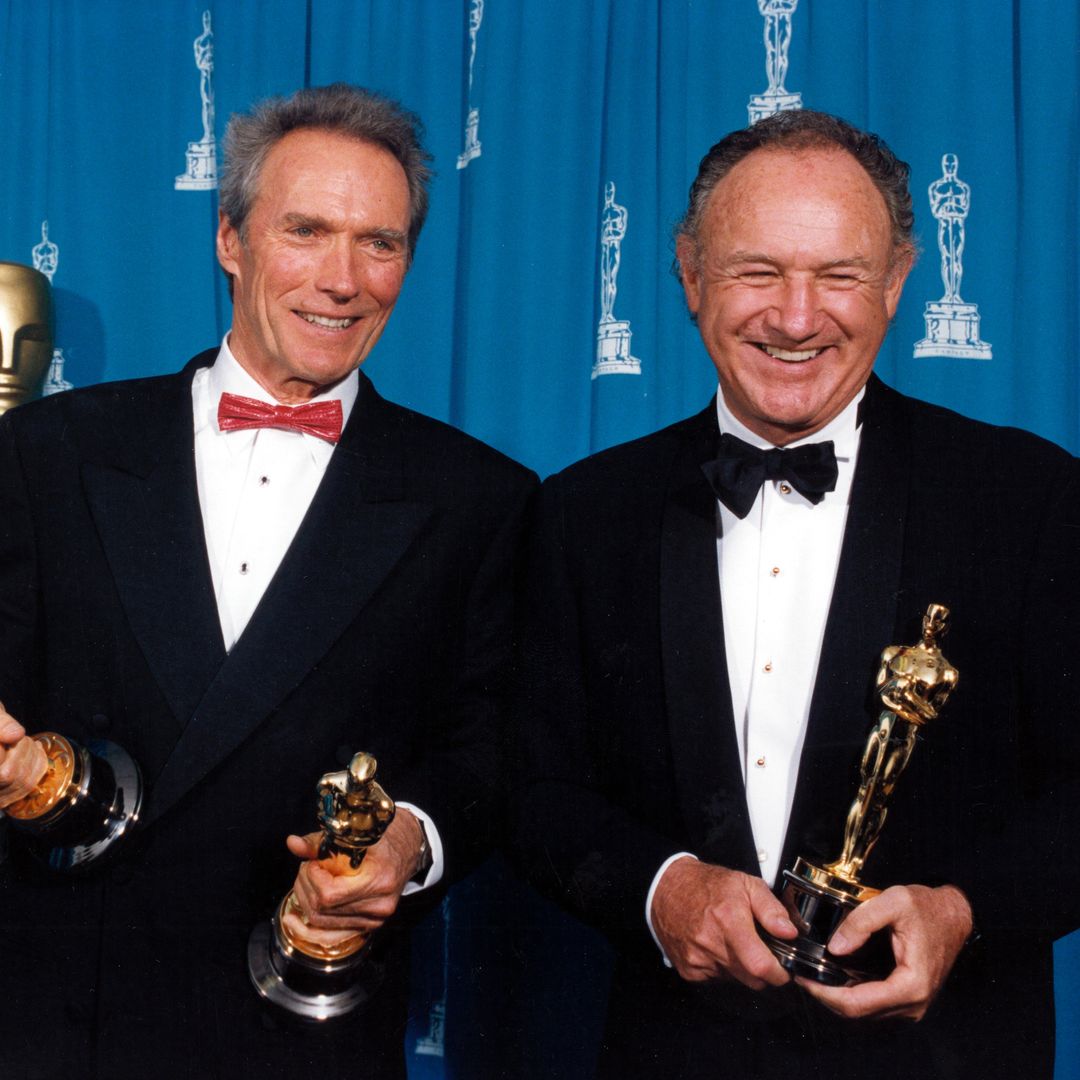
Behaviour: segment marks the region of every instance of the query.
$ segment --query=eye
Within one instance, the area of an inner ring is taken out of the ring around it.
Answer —
[[[304,225],[294,227],[292,230],[293,235],[302,238],[309,238],[315,235],[315,230],[309,226]]]
[[[771,268],[757,268],[742,270],[739,276],[744,280],[755,284],[770,283],[778,278],[777,272]]]

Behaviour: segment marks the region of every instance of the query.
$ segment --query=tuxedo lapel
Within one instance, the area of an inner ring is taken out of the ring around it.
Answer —
[[[118,425],[113,415],[82,465],[82,480],[90,509],[122,604],[135,637],[151,671],[179,724],[184,725],[225,657],[207,557],[196,486],[190,387],[194,365],[154,387],[154,392],[138,399],[126,422]]]
[[[715,456],[717,435],[715,405],[711,405],[682,428],[687,437],[676,457],[670,478],[661,532],[660,600],[661,643],[668,722],[679,800],[692,848],[704,858],[745,869],[756,866],[736,739],[725,655],[716,550],[717,520],[715,498],[700,467]]]
[[[844,816],[856,791],[858,759],[878,709],[872,691],[879,653],[895,636],[910,474],[909,436],[895,394],[872,376],[861,409],[862,431],[849,511],[819,665],[782,865],[789,868],[795,857],[834,858],[839,854]]]
[[[240,744],[300,684],[350,624],[403,555],[434,510],[429,504],[405,501],[401,496],[406,463],[388,415],[389,408],[362,375],[360,395],[306,517],[252,618],[200,702],[163,771],[151,797],[148,819],[161,815]]]

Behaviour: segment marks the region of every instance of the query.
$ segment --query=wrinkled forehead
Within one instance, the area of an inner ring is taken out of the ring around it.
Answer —
[[[841,239],[841,233],[865,233],[880,243],[886,254],[893,249],[892,224],[886,200],[862,165],[842,147],[813,147],[802,148],[770,147],[756,149],[739,161],[718,181],[709,196],[703,216],[703,240],[736,232],[745,240],[745,233],[761,232],[760,242],[764,245],[778,225],[805,225],[808,231],[820,230],[822,237]]]
[[[51,304],[48,281],[43,274],[28,267],[11,263],[0,263],[0,366],[11,370],[17,359],[17,345],[22,340],[47,341],[50,336],[50,322]]]

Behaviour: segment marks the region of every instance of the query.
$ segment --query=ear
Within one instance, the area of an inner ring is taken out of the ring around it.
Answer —
[[[676,256],[679,264],[680,276],[684,290],[689,311],[692,315],[696,315],[698,310],[700,297],[700,275],[698,263],[698,254],[695,243],[688,236],[679,236],[676,243]]]
[[[219,221],[216,239],[216,252],[219,263],[225,272],[234,276],[238,274],[240,253],[242,243],[238,232],[223,212],[219,211]]]
[[[895,315],[905,282],[915,262],[915,249],[909,245],[895,254],[885,284],[884,295],[887,314],[890,321]]]

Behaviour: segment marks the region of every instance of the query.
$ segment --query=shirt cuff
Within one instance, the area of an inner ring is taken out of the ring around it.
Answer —
[[[670,969],[673,965],[665,952],[655,932],[651,917],[651,913],[653,898],[658,885],[663,875],[673,862],[684,857],[688,857],[697,860],[697,856],[689,852],[680,852],[674,854],[664,861],[656,873],[653,879],[647,894],[645,906],[645,917],[648,929],[661,955],[664,965]]]
[[[422,881],[410,880],[403,889],[402,896],[409,896],[430,888],[440,881],[444,873],[444,863],[443,848],[438,830],[430,816],[413,804],[399,800],[395,805],[400,809],[407,809],[421,822],[429,845],[432,861],[430,866]]]

